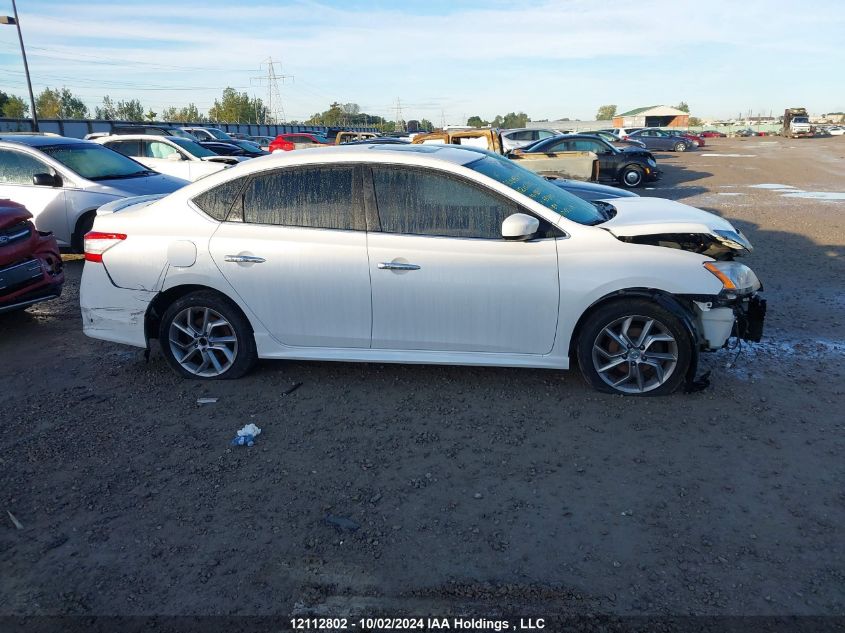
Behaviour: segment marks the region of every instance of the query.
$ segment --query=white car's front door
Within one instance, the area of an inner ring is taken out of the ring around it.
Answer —
[[[215,263],[236,292],[278,341],[288,346],[339,348],[369,348],[371,333],[371,302],[365,226],[358,167],[349,165],[330,165],[272,170],[229,182],[198,197],[194,202],[201,208],[222,204],[231,209],[210,241],[210,252]]]
[[[441,172],[394,166],[374,166],[372,173],[381,231],[367,233],[373,306],[373,349],[430,350],[453,352],[484,352],[540,355],[550,353],[555,339],[559,309],[559,283],[555,229],[543,222],[537,239],[524,242],[507,241],[501,237],[501,222],[511,214],[525,212],[519,205],[475,184]]]
[[[52,231],[61,246],[70,246],[72,227],[68,226],[65,191],[62,187],[39,185],[33,185],[33,175],[41,173],[56,175],[56,171],[35,157],[20,151],[8,149],[0,149],[0,199],[4,198],[23,205],[32,213],[36,227],[42,232]]]

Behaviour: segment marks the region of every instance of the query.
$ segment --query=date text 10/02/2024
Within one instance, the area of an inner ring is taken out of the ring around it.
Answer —
[[[357,620],[351,620],[347,618],[294,618],[290,620],[293,630],[348,630],[352,629],[375,630],[460,630],[483,631],[531,630],[540,630],[545,628],[545,620],[541,618],[521,618],[516,622],[479,618],[443,618],[430,617],[426,618],[361,618]]]

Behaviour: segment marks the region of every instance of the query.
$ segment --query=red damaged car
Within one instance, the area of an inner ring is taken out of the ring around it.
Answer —
[[[0,200],[0,313],[21,309],[42,301],[59,297],[64,280],[63,265],[56,241],[52,233],[40,233],[32,222],[32,214],[23,206],[9,200]]]

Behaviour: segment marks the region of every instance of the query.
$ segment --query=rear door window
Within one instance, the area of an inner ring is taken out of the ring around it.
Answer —
[[[241,197],[241,204],[237,205],[230,216],[242,212],[243,221],[249,223],[296,227],[345,230],[367,230],[360,201],[360,188],[356,184],[354,165],[333,165],[314,167],[302,167],[276,170],[255,175],[248,182]]]
[[[133,157],[141,157],[140,142],[136,140],[127,140],[125,141],[117,141],[106,144],[107,147],[116,151],[126,156]]]

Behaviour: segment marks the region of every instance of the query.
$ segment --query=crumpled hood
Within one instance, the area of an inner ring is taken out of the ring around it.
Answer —
[[[164,174],[155,174],[157,175],[144,176],[133,178],[94,181],[94,187],[88,186],[85,190],[120,197],[156,194],[166,194],[174,191],[189,183],[185,180]]]
[[[711,213],[672,200],[648,197],[612,199],[611,203],[617,210],[616,216],[600,225],[617,237],[656,234],[681,233],[711,233],[717,230],[738,233],[737,229],[728,221]]]

